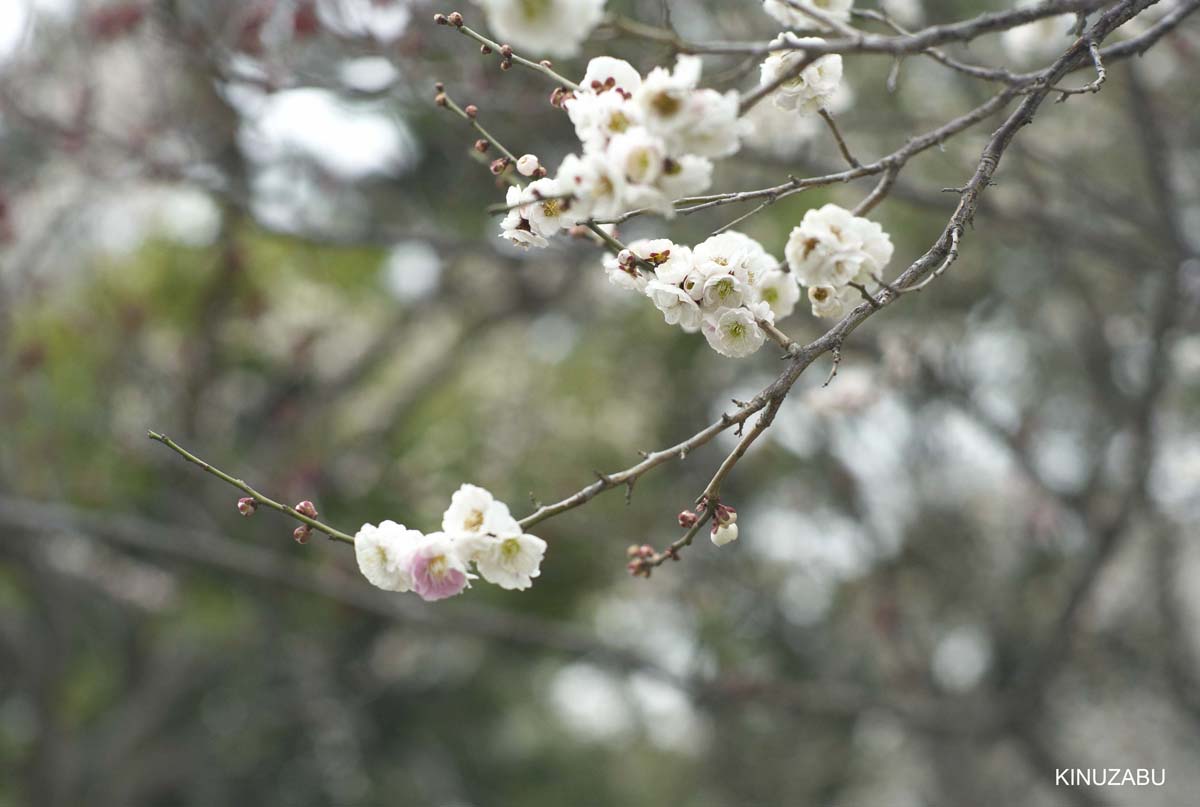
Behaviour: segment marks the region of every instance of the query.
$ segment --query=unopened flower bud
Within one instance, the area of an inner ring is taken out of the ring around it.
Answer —
[[[433,18],[435,23],[441,25],[447,25],[449,21],[446,15],[441,13],[436,13]]]
[[[518,159],[516,164],[518,172],[522,175],[528,177],[533,175],[539,166],[538,158],[532,154],[525,154]]]
[[[545,167],[539,165],[532,175],[534,179],[538,179],[546,177],[548,173]]]
[[[474,148],[477,152],[481,153],[485,153],[489,150],[490,144],[486,139],[478,139],[474,144]]]
[[[510,70],[513,65],[512,59],[502,59],[499,66],[501,70],[506,71]]]
[[[547,59],[543,59],[538,63],[545,68],[550,69],[554,66],[551,61]]]
[[[473,119],[477,117],[478,111],[477,105],[469,104],[463,109],[468,118]]]
[[[247,517],[253,515],[257,507],[257,502],[251,497],[241,497],[237,503],[237,508],[240,514]]]
[[[695,512],[685,509],[678,514],[678,523],[681,528],[689,528],[695,525],[699,518]]]
[[[727,524],[731,524],[737,521],[737,514],[736,509],[730,506],[722,504],[718,504],[714,512],[714,523],[723,525]]]
[[[445,94],[440,91],[435,97],[435,104],[441,107],[447,107],[447,98]]]
[[[440,93],[444,91],[445,87],[443,82],[437,81],[439,82],[435,82],[435,91]]]
[[[555,88],[551,93],[549,99],[551,105],[557,108],[561,108],[563,103],[570,95],[569,91],[565,88],[560,86]]]
[[[297,527],[293,532],[293,536],[296,542],[300,544],[306,544],[311,534],[311,529],[307,524]]]
[[[464,19],[462,14],[456,11],[455,11],[448,15],[448,22],[456,27],[462,27],[464,24]]]
[[[504,44],[501,47],[500,52],[503,58],[511,60],[513,54],[513,50],[510,45]]]
[[[493,51],[491,47],[487,44],[483,44],[480,48],[480,53],[483,55],[490,55]]]
[[[295,510],[301,514],[309,518],[317,518],[318,512],[312,501],[304,500],[295,506]]]
[[[719,524],[715,520],[710,538],[713,544],[719,547],[738,540],[738,527],[735,523]]]
[[[509,164],[509,160],[506,158],[498,158],[490,163],[490,170],[495,175],[500,175],[506,170]]]

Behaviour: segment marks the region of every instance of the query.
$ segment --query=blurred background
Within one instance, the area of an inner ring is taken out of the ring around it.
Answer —
[[[693,501],[732,444],[729,436],[640,480],[628,504],[617,490],[538,527],[551,547],[536,587],[521,594],[485,585],[435,606],[370,588],[342,545],[292,542],[292,524],[268,510],[241,519],[234,491],[145,438],[151,427],[284,502],[310,498],[343,531],[386,518],[430,530],[462,480],[486,486],[524,515],[531,497],[550,502],[689,434],[772,379],[781,365],[770,346],[746,361],[726,360],[605,280],[598,248],[563,237],[528,255],[507,248],[485,208],[504,196],[471,149],[472,130],[431,102],[437,79],[509,146],[555,165],[574,140],[540,76],[498,67],[430,17],[453,8],[401,0],[5,0],[0,26],[0,805],[864,805],[1180,805],[1200,789],[1200,333],[1200,115],[1200,27],[1189,21],[1141,58],[1113,65],[1101,93],[1045,106],[1008,152],[951,272],[855,332],[827,389],[828,357],[813,366],[724,489],[740,513],[741,541],[719,551],[704,540],[647,580],[628,577],[625,547],[676,539],[675,514]],[[872,160],[984,100],[998,88],[913,56],[888,93],[889,57],[848,57],[838,120],[858,157]],[[995,118],[916,158],[875,214],[896,242],[893,276],[937,238],[973,169]],[[714,190],[746,189],[838,169],[838,153],[824,128],[776,115],[764,102],[744,152],[718,167]],[[776,32],[757,4],[672,0],[672,23],[692,39],[764,39]],[[831,200],[852,207],[871,187],[855,183],[793,195],[739,226],[777,255],[805,210]],[[985,36],[959,55],[1024,71],[1048,63],[1070,40],[1054,29],[1048,36]],[[1166,768],[1165,788],[1056,788],[1055,767]],[[609,25],[559,71],[578,77],[589,55],[620,54],[644,71],[673,59],[669,47],[621,36]],[[621,227],[623,240],[660,235],[691,244],[746,210],[730,205],[669,223],[648,217]],[[1006,6],[979,0],[889,0],[887,9],[911,26],[948,21]],[[705,81],[720,88],[754,86],[757,65],[710,57]],[[665,20],[659,0],[612,0],[608,10],[658,27]],[[829,326],[800,309],[780,327],[806,341]],[[469,24],[487,30],[478,7],[461,5]]]

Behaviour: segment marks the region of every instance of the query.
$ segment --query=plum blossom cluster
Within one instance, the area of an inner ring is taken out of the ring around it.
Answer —
[[[524,532],[505,504],[497,500],[485,489],[465,483],[453,495],[443,517],[441,530],[426,534],[391,521],[383,521],[379,525],[365,524],[353,538],[359,570],[371,584],[388,591],[414,592],[427,601],[436,601],[457,595],[470,586],[470,581],[479,577],[504,589],[523,590],[532,586],[532,579],[539,576],[547,542]]]
[[[879,224],[854,214],[834,204],[826,204],[820,208],[807,211],[800,224],[792,230],[785,248],[785,256],[792,275],[806,288],[813,315],[820,317],[840,317],[859,300],[861,290],[879,283],[883,269],[890,260],[893,252],[892,241]]]
[[[607,257],[604,266],[611,283],[646,295],[661,312],[666,322],[690,333],[702,332],[712,348],[722,355],[741,358],[757,351],[767,338],[763,327],[791,314],[801,294],[794,275],[780,268],[780,262],[749,236],[730,230],[713,236],[692,248],[663,239],[635,241],[619,254]]]
[[[784,32],[771,42],[773,49],[760,67],[760,81],[762,85],[769,85],[783,79],[771,96],[773,105],[781,109],[810,115],[830,106],[840,86],[843,73],[842,57],[837,54],[830,54],[819,57],[796,74],[796,69],[806,58],[803,46],[824,42],[818,37],[801,38],[790,32]]]
[[[698,87],[702,65],[699,56],[679,56],[673,70],[657,66],[643,78],[628,62],[607,56],[591,59],[578,91],[557,90],[553,100],[568,113],[582,149],[563,158],[555,176],[537,179],[523,188],[511,187],[506,198],[510,211],[501,224],[501,236],[521,247],[547,246],[547,238],[559,230],[592,218],[614,217],[632,209],[649,209],[668,217],[674,216],[674,199],[707,190],[712,180],[713,160],[737,153],[742,132],[737,91],[722,92]]]

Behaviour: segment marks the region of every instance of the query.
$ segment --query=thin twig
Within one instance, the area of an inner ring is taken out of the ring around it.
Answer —
[[[165,435],[149,430],[146,435],[151,439],[161,443],[177,453],[185,459],[221,480],[245,493],[257,503],[274,509],[327,535],[332,539],[353,545],[355,541],[353,536],[338,530],[314,518],[308,517],[293,508],[278,502],[262,494],[240,479],[234,477],[192,454]]]

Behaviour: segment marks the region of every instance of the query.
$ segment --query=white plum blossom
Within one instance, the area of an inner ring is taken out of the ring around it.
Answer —
[[[705,322],[702,329],[710,346],[722,355],[735,358],[740,358],[756,352],[765,342],[765,334],[751,311],[744,307],[721,309]]]
[[[608,90],[614,90],[620,95],[627,97],[638,90],[641,84],[641,76],[633,66],[624,60],[606,56],[591,59],[580,84],[586,91],[601,92]]]
[[[813,315],[822,318],[836,318],[842,316],[848,308],[845,290],[850,287],[837,288],[827,285],[808,286],[807,294]]]
[[[569,154],[563,159],[555,178],[562,193],[570,193],[574,196],[567,208],[572,218],[577,222],[592,216],[599,218],[612,217],[624,212],[624,195],[625,181],[623,173],[610,164],[603,154],[586,153],[582,155]]]
[[[699,330],[702,322],[702,310],[694,299],[678,285],[666,283],[658,280],[652,280],[645,286],[645,293],[662,313],[667,324],[678,325],[686,332],[693,333]]]
[[[355,536],[354,545],[356,558],[360,571],[371,584],[386,591],[405,592],[411,590],[413,581],[408,569],[409,556],[420,544],[424,537],[419,531],[411,530],[390,520],[385,520],[378,525],[364,524]]]
[[[785,248],[785,256],[791,270],[805,286],[825,285],[841,286],[861,275],[871,278],[880,274],[893,255],[893,247],[890,238],[877,223],[857,216],[835,204],[827,204],[820,208],[807,211],[800,224],[792,230]]]
[[[548,242],[544,236],[533,231],[531,223],[523,214],[522,203],[528,200],[520,188],[513,186],[508,189],[506,196],[506,202],[511,208],[502,220],[500,236],[517,246],[523,248],[548,246]]]
[[[436,601],[457,595],[469,586],[471,577],[466,562],[459,552],[459,548],[452,537],[440,532],[436,532],[425,536],[409,555],[407,562],[407,571],[413,590],[426,601]]]
[[[843,73],[842,57],[838,54],[829,54],[820,57],[796,74],[792,75],[806,57],[803,46],[824,42],[819,38],[801,38],[789,32],[785,32],[771,42],[773,48],[787,45],[794,46],[771,51],[760,67],[760,84],[765,85],[772,84],[785,76],[791,75],[779,85],[772,95],[772,102],[777,108],[811,114],[830,106],[840,86]]]
[[[463,554],[474,562],[477,570],[484,580],[509,590],[524,590],[532,586],[532,578],[540,576],[540,568],[547,546],[544,540],[535,536],[518,532],[504,536],[472,537],[461,542]]]
[[[755,288],[757,300],[767,304],[770,308],[775,318],[780,319],[787,317],[792,313],[800,297],[800,287],[794,275],[776,268],[772,268],[763,274]]]
[[[500,41],[544,55],[567,57],[578,53],[581,45],[602,18],[605,0],[478,0],[486,15],[488,26]]]
[[[735,274],[728,273],[710,275],[706,280],[703,287],[702,302],[708,309],[716,309],[726,307],[738,307],[748,295],[749,289]]]
[[[577,92],[562,103],[575,129],[576,135],[586,150],[603,150],[610,139],[638,125],[641,116],[621,90],[614,89],[595,92],[583,90]]]
[[[442,528],[445,533],[454,536],[507,535],[520,532],[519,526],[504,503],[496,500],[490,492],[483,488],[470,484],[464,484],[452,495],[450,505],[443,515]]]
[[[763,11],[788,28],[827,28],[822,23],[798,9],[788,0],[763,0]],[[797,0],[807,3],[810,7],[839,22],[849,22],[853,0]]]
[[[557,180],[548,177],[533,181],[525,189],[522,197],[533,200],[523,208],[523,215],[529,221],[532,231],[544,237],[549,237],[570,223],[574,222]]]
[[[709,159],[692,154],[686,154],[676,158],[668,158],[664,165],[662,173],[658,181],[658,185],[665,195],[672,200],[700,193],[711,185],[713,165]],[[674,208],[669,211],[673,214]]]

